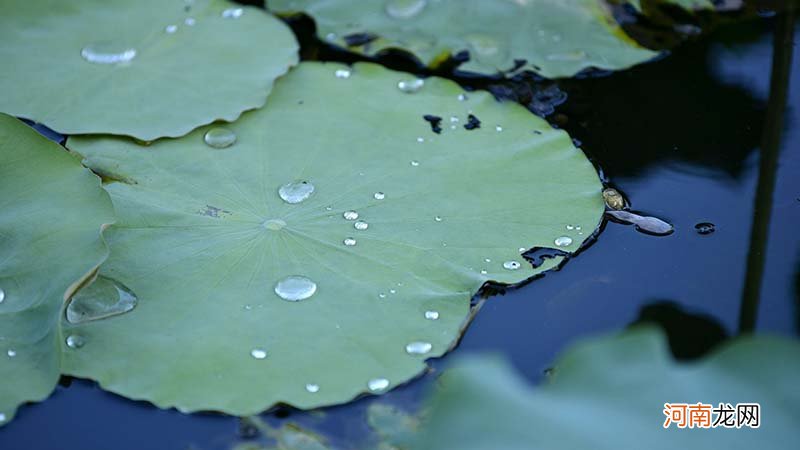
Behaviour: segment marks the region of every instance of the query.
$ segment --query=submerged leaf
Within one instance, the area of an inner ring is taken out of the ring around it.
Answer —
[[[494,1],[478,0],[271,0],[268,6],[274,11],[283,14],[305,12],[314,18],[320,36],[330,42],[367,55],[376,55],[388,49],[402,49],[414,55],[426,65],[435,65],[446,56],[469,52],[469,60],[460,66],[461,70],[490,75],[528,69],[550,78],[571,76],[587,68],[622,69],[653,58],[656,53],[641,47],[625,35],[615,21],[603,0],[498,0]],[[348,35],[366,33],[378,37],[368,42],[354,44],[348,40]]]
[[[244,111],[262,106],[276,78],[297,62],[297,44],[290,30],[278,20],[256,8],[238,6],[225,0],[170,1],[148,0],[85,0],[77,3],[57,0],[12,0],[3,4],[3,13],[0,17],[0,58],[4,66],[0,79],[0,111],[40,122],[59,132],[68,134],[101,133],[128,135],[147,141],[166,136],[180,136],[199,126],[218,120],[234,120]]]
[[[74,347],[80,344],[80,337],[63,335],[57,327],[66,291],[105,259],[108,250],[100,235],[102,225],[113,222],[113,210],[107,194],[101,189],[99,179],[80,165],[79,160],[16,119],[0,113],[0,381],[0,425],[10,420],[21,403],[41,400],[49,395],[60,376],[61,354],[69,340]]]
[[[593,167],[564,131],[554,129],[519,105],[496,102],[488,92],[465,93],[451,81],[431,77],[413,95],[397,88],[406,75],[371,64],[358,64],[351,68],[336,64],[304,63],[278,82],[267,107],[248,113],[228,127],[238,137],[233,145],[222,149],[207,145],[202,136],[213,127],[201,128],[180,139],[157,141],[146,148],[121,137],[72,137],[68,143],[94,170],[114,172],[131,181],[106,184],[121,220],[109,232],[112,254],[99,273],[123,284],[139,298],[135,310],[110,318],[63,326],[87,338],[83,348],[65,358],[68,374],[96,379],[110,391],[187,411],[218,410],[240,415],[257,413],[279,402],[309,408],[345,402],[365,392],[382,393],[424,371],[426,358],[441,356],[453,346],[470,318],[470,299],[486,282],[517,283],[558,264],[564,256],[557,256],[534,268],[520,255],[532,247],[557,247],[568,253],[576,251],[602,218],[601,184]],[[441,134],[434,134],[421,116],[432,113],[448,120]],[[460,126],[471,113],[490,125],[502,124],[502,133],[493,126],[467,130]]]
[[[495,359],[471,359],[445,373],[432,402],[431,421],[426,421],[416,448],[473,450],[495,448],[508,450],[549,449],[654,449],[659,450],[712,448],[761,449],[782,449],[798,439],[797,419],[800,415],[800,392],[795,388],[800,371],[800,344],[792,340],[758,336],[740,338],[696,364],[678,364],[672,360],[663,335],[652,329],[640,329],[620,335],[587,342],[568,351],[556,364],[556,373],[550,383],[532,390],[507,364]],[[760,403],[762,419],[759,428],[678,429],[674,423],[665,431],[664,403],[712,404]]]

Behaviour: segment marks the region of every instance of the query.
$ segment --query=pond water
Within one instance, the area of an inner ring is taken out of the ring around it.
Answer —
[[[503,353],[530,381],[539,382],[557,354],[577,340],[599,333],[621,330],[642,316],[663,323],[673,334],[674,353],[686,358],[700,355],[721,338],[738,334],[759,170],[759,150],[772,122],[767,122],[773,30],[775,18],[727,27],[673,51],[669,57],[626,71],[605,76],[560,82],[558,86],[569,98],[547,117],[570,132],[604,172],[610,183],[626,195],[634,209],[669,221],[676,229],[670,236],[656,237],[636,232],[633,227],[609,222],[595,242],[562,268],[521,288],[488,298],[456,351],[432,364],[435,372],[460,355],[481,352]],[[12,425],[0,429],[0,449],[169,449],[226,450],[241,439],[238,419],[214,414],[185,415],[105,393],[89,381],[65,380],[48,401],[23,407]],[[767,242],[764,247],[765,263],[755,323],[756,332],[797,335],[800,324],[800,203],[800,117],[794,107],[800,104],[800,50],[795,47],[784,121]],[[366,407],[375,400],[414,410],[434,376],[427,375],[380,397],[370,397],[314,414],[285,409],[263,417],[274,424],[291,421],[318,431],[340,448],[359,448],[369,431],[365,422]],[[712,223],[715,231],[701,235],[695,227],[701,223]],[[539,80],[537,90],[549,86]]]

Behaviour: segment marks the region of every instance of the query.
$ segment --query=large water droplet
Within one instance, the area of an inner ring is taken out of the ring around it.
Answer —
[[[289,301],[298,301],[307,299],[315,294],[317,287],[316,283],[304,276],[288,276],[278,282],[275,286],[274,290],[277,295],[283,299]]]
[[[376,378],[368,381],[367,386],[370,391],[375,392],[379,392],[384,390],[389,387],[389,380],[385,378]]]
[[[399,90],[405,93],[415,93],[419,91],[424,85],[424,80],[419,78],[411,80],[405,80],[399,81],[397,85]]]
[[[222,11],[221,15],[223,18],[230,19],[236,19],[240,18],[243,14],[244,10],[241,8],[229,8]]]
[[[66,310],[66,317],[69,322],[74,324],[107,318],[131,311],[137,304],[137,296],[128,288],[116,280],[99,275],[92,283],[84,287],[72,296]]]
[[[346,246],[355,246],[357,242],[354,238],[350,237],[343,239],[343,244]]]
[[[261,360],[266,358],[267,357],[267,353],[264,349],[258,348],[253,348],[250,353],[252,357],[258,360]]]
[[[506,269],[511,270],[516,270],[520,268],[521,264],[517,261],[510,260],[512,261],[507,261],[503,263],[503,267]]]
[[[363,221],[358,221],[354,223],[354,228],[362,231],[368,229],[369,225],[367,222]]]
[[[335,71],[335,75],[337,78],[346,79],[350,78],[351,74],[351,70],[347,69],[338,69]]]
[[[428,342],[417,341],[407,344],[405,348],[407,353],[413,355],[422,355],[426,354],[432,350],[432,344]]]
[[[385,194],[382,192],[377,192],[374,194],[374,198],[377,200],[382,200],[385,198]]]
[[[236,133],[224,127],[215,127],[206,132],[204,136],[204,142],[208,145],[214,148],[220,149],[229,147],[235,143],[237,139]]]
[[[343,217],[347,220],[356,220],[359,216],[357,212],[356,211],[348,210],[350,211],[346,211],[343,213]]]
[[[305,389],[310,393],[316,393],[318,392],[320,388],[318,384],[308,383],[310,384],[306,384]]]
[[[554,243],[556,246],[563,247],[571,245],[573,241],[573,239],[567,236],[560,236],[560,237],[555,238]]]
[[[438,320],[439,318],[439,313],[438,311],[428,310],[429,311],[425,311],[424,316],[426,319],[431,320]]]
[[[385,11],[388,16],[397,19],[409,19],[414,17],[421,13],[425,8],[427,4],[427,0],[388,0],[385,4]]]
[[[82,336],[78,335],[69,335],[65,341],[67,346],[73,349],[77,349],[82,348],[85,344],[85,340]]]
[[[91,63],[102,64],[114,64],[127,63],[131,61],[136,57],[137,53],[136,49],[127,46],[123,46],[113,42],[99,42],[85,46],[81,51],[81,56],[87,61]]]
[[[314,185],[306,181],[301,181],[299,182],[294,182],[285,184],[279,188],[278,193],[281,199],[290,204],[296,204],[305,200],[311,196],[315,189]]]

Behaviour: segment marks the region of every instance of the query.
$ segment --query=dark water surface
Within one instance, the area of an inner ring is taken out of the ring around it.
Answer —
[[[488,299],[455,352],[432,365],[438,370],[460,355],[481,352],[502,352],[530,381],[539,382],[557,354],[577,340],[594,334],[622,330],[642,315],[663,323],[675,333],[673,350],[681,357],[698,356],[725,335],[737,335],[759,168],[759,151],[763,138],[769,94],[773,28],[776,17],[720,29],[711,36],[678,48],[667,58],[610,76],[560,82],[569,99],[547,117],[569,131],[604,171],[611,184],[624,192],[634,208],[674,223],[675,233],[663,238],[638,233],[630,226],[608,223],[596,242],[557,271],[524,287]],[[184,415],[173,410],[164,411],[103,392],[89,381],[64,382],[46,402],[23,407],[12,424],[0,429],[0,450],[157,450],[226,450],[240,440],[237,419],[215,414]],[[800,299],[800,152],[800,51],[795,47],[780,150],[756,322],[756,332],[798,336]],[[286,409],[263,417],[274,424],[290,421],[310,426],[341,448],[361,448],[366,435],[365,410],[375,400],[415,409],[433,377],[429,375],[380,397],[370,397],[314,415]],[[694,226],[705,221],[715,224],[714,233],[700,235]]]

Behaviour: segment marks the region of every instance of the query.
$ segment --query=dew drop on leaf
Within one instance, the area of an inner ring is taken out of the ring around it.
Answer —
[[[286,277],[278,282],[275,286],[274,291],[279,297],[285,300],[294,302],[307,299],[314,295],[317,289],[316,283],[310,279],[304,276],[293,275]]]
[[[343,244],[346,246],[355,246],[357,242],[354,238],[350,237],[343,239]]]
[[[374,198],[377,200],[382,200],[385,198],[385,194],[382,192],[377,192],[374,194]]]
[[[424,85],[424,80],[417,78],[412,80],[402,80],[398,82],[397,86],[400,91],[406,93],[415,93],[419,91]]]
[[[431,351],[432,347],[432,343],[420,341],[416,341],[410,343],[406,345],[405,349],[408,354],[415,355],[422,355],[426,354]]]
[[[358,221],[354,223],[354,228],[361,231],[368,229],[369,225],[367,222],[363,221]]]
[[[310,393],[316,393],[318,392],[320,388],[318,384],[308,383],[310,384],[306,384],[305,389]]]
[[[350,211],[345,211],[343,214],[344,219],[349,220],[356,220],[359,216],[357,212],[352,210],[348,210]]]
[[[165,32],[169,34],[174,34],[177,30],[178,29],[177,25],[172,24],[165,27]]]
[[[211,147],[214,148],[220,149],[229,147],[235,143],[237,139],[236,133],[224,127],[216,127],[211,129],[204,134],[204,142]]]
[[[315,189],[314,185],[306,181],[300,181],[284,184],[279,188],[278,193],[281,199],[290,204],[296,204],[305,200],[311,196]]]
[[[5,292],[1,287],[0,289],[0,303],[3,303],[5,299]]]
[[[6,351],[8,357],[12,358],[16,356],[17,354],[16,350],[10,349]]]
[[[90,44],[84,47],[81,51],[81,55],[87,62],[98,64],[114,64],[127,63],[131,61],[136,57],[137,53],[136,49],[127,46],[123,46],[113,42],[97,42],[99,43]]]
[[[338,78],[345,79],[350,78],[351,74],[351,71],[347,69],[339,69],[335,71],[335,76]]]
[[[69,348],[76,349],[82,348],[85,344],[85,340],[82,336],[73,334],[68,336],[65,341],[66,344]]]
[[[555,238],[554,243],[556,246],[563,247],[571,245],[573,241],[573,239],[567,236],[560,236],[560,237]]]
[[[370,391],[375,392],[379,392],[384,390],[389,387],[389,380],[385,378],[375,378],[368,381],[367,386]]]
[[[241,8],[229,8],[222,11],[221,15],[223,18],[230,19],[236,19],[240,18],[243,14],[244,10]]]
[[[258,348],[254,348],[256,349],[252,349],[250,353],[252,357],[258,360],[266,359],[267,353],[264,349]]]
[[[66,310],[66,317],[69,322],[75,324],[101,319],[118,315],[131,311],[136,305],[138,300],[136,295],[128,288],[114,279],[102,276],[98,276],[92,283],[84,287],[72,296]]]
[[[428,310],[429,311],[425,311],[424,316],[426,319],[431,320],[438,320],[439,318],[439,313],[438,311]]]
[[[507,261],[503,263],[503,267],[506,269],[511,270],[515,270],[519,269],[521,265],[518,261],[512,261],[514,260],[510,261]]]

